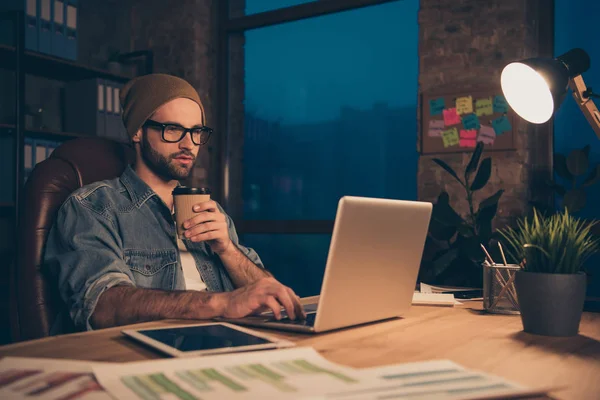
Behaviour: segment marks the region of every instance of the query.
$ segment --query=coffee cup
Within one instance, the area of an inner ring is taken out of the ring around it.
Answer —
[[[193,206],[199,203],[209,201],[211,192],[209,188],[196,188],[181,186],[177,186],[172,192],[174,200],[176,225],[179,238],[183,239],[185,230],[183,223],[193,217],[198,213],[193,210]]]

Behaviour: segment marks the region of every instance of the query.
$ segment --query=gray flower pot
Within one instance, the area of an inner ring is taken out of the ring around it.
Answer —
[[[571,274],[555,274],[518,271],[515,278],[515,285],[524,331],[530,333],[549,336],[572,336],[578,333],[582,313],[585,299],[586,287],[586,277],[585,273]]]

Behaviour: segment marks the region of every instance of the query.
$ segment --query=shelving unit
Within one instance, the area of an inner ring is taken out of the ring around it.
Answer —
[[[25,84],[26,76],[35,76],[57,81],[69,82],[95,78],[123,84],[130,80],[130,76],[115,74],[108,71],[80,64],[74,61],[59,58],[25,49],[25,31],[23,11],[0,11],[0,23],[10,23],[13,29],[14,45],[0,44],[0,68],[14,73],[15,80],[14,91],[14,120],[0,124],[0,137],[13,137],[11,153],[13,158],[10,162],[14,167],[14,173],[10,177],[12,182],[2,182],[3,185],[12,185],[12,200],[0,202],[0,218],[5,229],[8,225],[12,231],[5,234],[0,233],[5,248],[9,253],[1,252],[0,288],[0,292],[8,294],[9,280],[8,266],[15,257],[13,240],[16,236],[23,184],[24,168],[23,162],[25,138],[62,142],[67,140],[91,136],[87,134],[47,130],[26,129],[25,124]],[[140,51],[123,55],[124,62],[140,56],[146,58],[145,74],[152,72],[152,53],[148,51]],[[0,325],[7,326],[8,295],[4,294],[0,300]],[[0,341],[5,343],[6,335],[4,328],[0,334]]]
[[[0,129],[5,135],[7,130],[15,137],[13,154],[15,158],[15,173],[13,185],[14,202],[10,202],[15,209],[15,215],[18,215],[19,197],[23,173],[22,159],[23,155],[24,137],[38,139],[55,140],[59,141],[82,137],[89,137],[90,135],[73,132],[49,131],[45,130],[25,129],[24,117],[25,101],[24,97],[25,79],[26,74],[65,82],[96,78],[109,80],[118,83],[125,83],[132,77],[112,73],[101,69],[83,65],[73,61],[31,51],[25,49],[24,42],[23,11],[0,12],[0,21],[12,20],[16,41],[15,46],[0,44],[0,68],[15,71],[15,124],[0,124]],[[146,57],[145,52],[137,52]],[[150,57],[150,66],[152,65]]]
[[[111,80],[120,83],[124,83],[131,79],[129,76],[113,74],[104,70],[82,65],[72,61],[30,51],[23,51],[23,73],[63,81],[72,81],[93,78],[98,78]],[[15,47],[0,44],[0,68],[15,69],[15,56],[17,51]]]

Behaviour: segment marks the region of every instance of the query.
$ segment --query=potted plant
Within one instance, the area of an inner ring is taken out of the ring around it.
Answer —
[[[530,333],[551,336],[571,336],[577,334],[585,300],[586,284],[585,261],[599,249],[599,241],[592,236],[590,231],[595,222],[589,222],[573,217],[567,210],[545,217],[534,207],[532,217],[518,220],[516,229],[508,227],[498,231],[505,240],[508,256],[522,265],[522,270],[515,272],[515,284],[524,331]]]
[[[442,168],[455,180],[459,183],[464,190],[464,196],[463,200],[468,209],[463,215],[455,210],[450,203],[450,197],[446,191],[442,191],[433,207],[428,237],[428,247],[436,250],[427,252],[432,257],[425,257],[420,272],[420,280],[434,283],[461,286],[481,287],[483,277],[481,265],[485,257],[480,244],[488,245],[493,235],[492,222],[496,215],[498,208],[498,203],[504,191],[501,189],[479,202],[475,201],[476,193],[485,187],[490,179],[492,168],[492,160],[489,156],[481,160],[484,149],[484,143],[478,142],[464,171],[457,172],[441,159],[434,158],[433,161]]]

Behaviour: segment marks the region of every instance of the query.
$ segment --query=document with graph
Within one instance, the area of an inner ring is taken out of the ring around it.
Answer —
[[[215,399],[269,399],[321,397],[328,392],[341,392],[351,388],[357,390],[370,387],[379,380],[373,376],[363,380],[356,370],[331,363],[322,357],[312,348],[302,347],[298,348],[256,352],[231,355],[221,355],[130,363],[108,367],[98,366],[94,368],[97,379],[115,398],[122,399],[150,400],[168,398],[187,400],[198,399],[206,400]]]
[[[0,399],[72,400],[111,400],[112,398],[98,383],[93,374],[92,368],[94,363],[68,360],[16,357],[5,357],[0,362]]]

